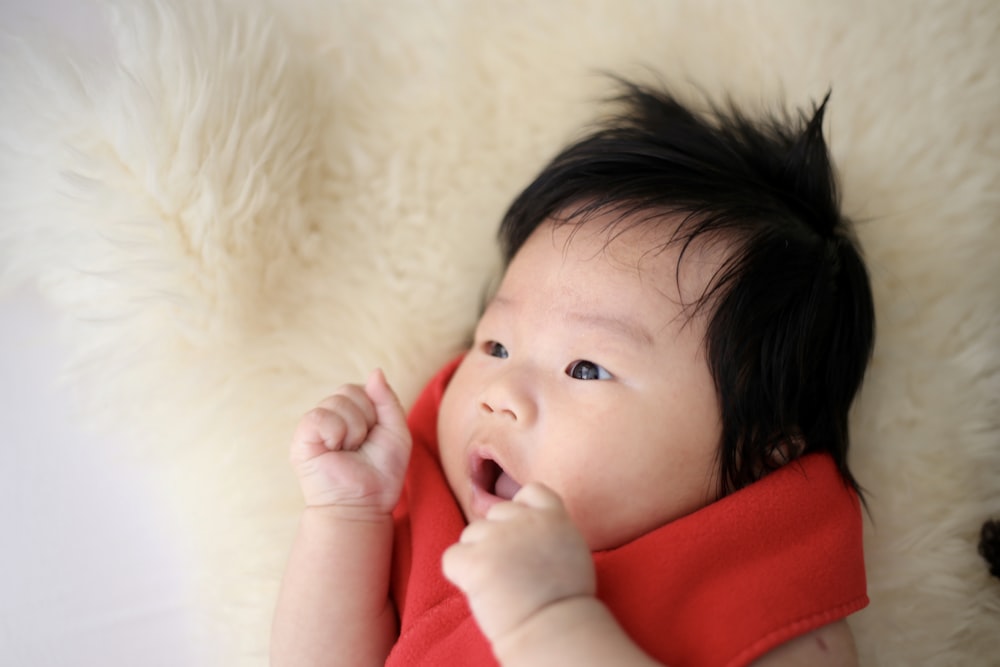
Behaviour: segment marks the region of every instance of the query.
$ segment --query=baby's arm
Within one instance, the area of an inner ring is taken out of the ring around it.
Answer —
[[[399,497],[410,453],[411,440],[402,408],[380,371],[374,372],[365,386],[347,385],[302,418],[293,440],[290,456],[307,504],[286,570],[274,620],[271,641],[271,663],[274,667],[316,665],[382,665],[397,635],[397,616],[388,595],[393,526],[391,513]]]
[[[472,611],[501,664],[523,666],[556,664],[642,666],[658,665],[628,638],[608,609],[595,597],[596,579],[590,551],[555,494],[543,486],[534,484],[523,487],[511,502],[495,505],[484,520],[469,525],[458,543],[445,552],[443,563],[445,575],[467,594]]]
[[[595,597],[596,583],[592,557],[582,536],[572,523],[558,496],[542,485],[526,485],[511,502],[495,505],[484,520],[475,522],[464,531],[459,543],[446,550],[443,565],[446,576],[465,592],[474,615],[503,667],[547,666],[556,664],[633,667],[659,665],[629,638],[605,606]],[[858,667],[857,654],[847,622],[840,620],[789,641],[753,663],[753,667]]]

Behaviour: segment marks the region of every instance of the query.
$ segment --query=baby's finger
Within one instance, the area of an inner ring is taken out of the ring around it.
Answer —
[[[443,573],[446,578],[457,587],[466,592],[470,586],[471,570],[475,565],[474,551],[467,544],[457,543],[452,545],[443,552],[441,564]]]
[[[292,451],[293,459],[307,459],[320,455],[329,450],[343,449],[343,442],[347,432],[347,425],[339,415],[325,408],[317,407],[305,414],[300,421],[293,436],[293,446]]]
[[[469,524],[462,532],[459,539],[459,544],[473,544],[481,541],[486,538],[492,529],[488,521],[484,520],[478,520]]]
[[[505,502],[500,502],[490,507],[486,514],[486,519],[490,521],[507,521],[515,519],[534,509],[533,506],[521,502],[507,501]]]
[[[333,395],[320,402],[319,408],[327,410],[343,423],[344,428],[342,449],[355,450],[364,442],[375,422],[375,410],[370,400],[361,387],[357,385],[346,385]],[[340,448],[335,446],[335,442],[328,442],[328,446],[333,445],[331,449]]]
[[[364,389],[373,406],[374,415],[380,425],[396,435],[404,435],[409,433],[405,412],[397,396],[388,383],[381,369],[376,369],[370,375]]]
[[[352,410],[361,415],[368,431],[375,424],[377,416],[375,407],[371,399],[366,392],[363,386],[356,384],[349,384],[341,387],[332,395],[322,400],[317,406],[334,411],[343,410]]]
[[[513,496],[513,502],[540,509],[563,509],[563,504],[561,498],[550,488],[541,483],[534,482],[525,485]]]

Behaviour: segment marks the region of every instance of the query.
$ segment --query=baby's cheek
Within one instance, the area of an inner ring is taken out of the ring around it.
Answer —
[[[565,497],[561,495],[570,521],[576,529],[580,532],[590,551],[597,551],[618,546],[611,544],[616,541],[620,526],[616,526],[613,522],[615,513],[606,509],[602,511],[600,506],[607,506],[604,502],[594,503],[593,499],[571,495]]]
[[[663,482],[652,485],[656,488],[646,488],[642,482],[634,480],[628,485],[623,484],[604,488],[592,495],[574,500],[567,506],[567,510],[591,551],[601,551],[620,547],[667,524],[680,514],[676,499],[662,497]]]
[[[438,431],[438,455],[445,477],[450,489],[460,505],[466,520],[469,520],[469,508],[471,501],[471,484],[468,478],[468,453],[464,447],[461,428],[454,411],[446,412],[444,402],[439,412]]]

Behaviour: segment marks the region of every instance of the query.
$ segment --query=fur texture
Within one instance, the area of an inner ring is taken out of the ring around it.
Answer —
[[[339,384],[381,365],[406,401],[461,344],[475,319],[480,296],[498,266],[494,234],[504,207],[547,158],[598,114],[611,84],[599,71],[668,82],[686,95],[729,95],[744,105],[808,106],[832,86],[827,133],[841,173],[845,212],[856,220],[873,279],[879,321],[875,357],[853,417],[853,467],[872,504],[865,540],[872,606],[851,619],[864,665],[987,665],[998,653],[1000,587],[976,551],[982,522],[1000,514],[1000,264],[995,260],[1000,236],[1000,6],[989,0],[806,3],[618,0],[475,2],[332,3],[138,0],[110,5],[112,49],[90,62],[65,58],[44,38],[6,44],[0,64],[0,269],[4,283],[33,282],[68,316],[76,361],[69,373],[86,398],[82,409],[103,427],[132,435],[137,454],[164,471],[164,491],[184,512],[209,614],[233,642],[231,664],[265,665],[268,621],[301,501],[285,461],[287,441],[299,415]]]

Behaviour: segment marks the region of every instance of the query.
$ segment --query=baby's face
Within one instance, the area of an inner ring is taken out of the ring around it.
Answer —
[[[477,327],[474,344],[458,368],[445,393],[439,416],[440,455],[446,477],[468,521],[483,517],[490,506],[511,497],[522,484],[539,481],[556,490],[593,550],[613,548],[717,499],[716,453],[721,433],[720,411],[703,344],[704,322],[700,316],[690,319],[682,312],[676,277],[677,251],[648,252],[653,240],[644,228],[632,229],[609,242],[599,217],[580,227],[541,225],[519,250]],[[682,265],[681,281],[687,300],[698,295],[715,266],[692,251]]]

